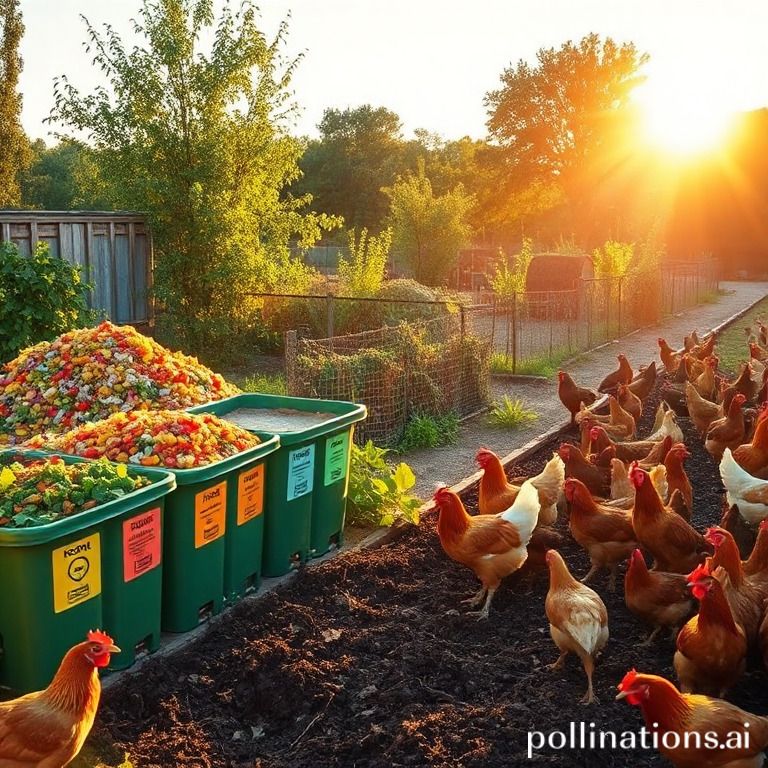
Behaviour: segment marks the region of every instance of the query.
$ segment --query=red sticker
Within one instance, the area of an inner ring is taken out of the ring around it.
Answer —
[[[125,521],[123,525],[123,541],[124,581],[128,582],[140,576],[159,565],[161,561],[161,511],[159,507]]]

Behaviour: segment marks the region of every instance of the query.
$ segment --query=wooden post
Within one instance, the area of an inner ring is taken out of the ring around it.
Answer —
[[[135,277],[136,261],[136,253],[135,222],[128,222],[128,258],[129,280],[129,318],[128,322],[136,322],[140,320],[148,320],[145,316],[141,318],[137,317],[136,306],[136,281]]]
[[[286,377],[286,386],[289,395],[294,396],[300,395],[298,387],[296,365],[298,336],[296,330],[290,330],[285,332],[285,343],[284,362]]]

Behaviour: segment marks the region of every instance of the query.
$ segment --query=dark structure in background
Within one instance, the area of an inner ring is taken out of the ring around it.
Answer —
[[[153,263],[151,237],[142,215],[134,212],[46,211],[0,210],[0,239],[15,243],[22,254],[29,254],[39,242],[47,243],[51,253],[81,267],[84,280],[94,285],[89,297],[90,307],[103,312],[106,317],[114,322],[150,326],[154,320],[151,292]]]

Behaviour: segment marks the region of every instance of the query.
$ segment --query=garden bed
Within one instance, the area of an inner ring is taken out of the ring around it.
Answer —
[[[520,574],[507,579],[495,597],[488,623],[476,623],[459,603],[477,589],[475,576],[442,553],[435,529],[436,515],[428,514],[420,525],[381,549],[347,553],[320,566],[303,570],[290,585],[257,601],[246,601],[213,623],[201,640],[174,656],[149,660],[138,674],[128,675],[105,694],[99,719],[101,734],[129,753],[136,768],[177,765],[276,768],[427,766],[498,767],[547,763],[559,766],[662,766],[657,753],[543,749],[531,762],[526,757],[527,733],[532,730],[567,730],[571,722],[595,723],[595,728],[638,731],[642,724],[638,710],[614,700],[616,685],[630,667],[672,678],[673,641],[665,638],[648,648],[638,646],[648,632],[624,607],[622,589],[609,594],[605,575],[594,585],[607,604],[611,638],[595,672],[595,691],[601,702],[588,708],[578,703],[586,685],[581,665],[571,656],[563,672],[543,669],[557,658],[543,610],[548,578],[541,572],[530,590]],[[694,521],[699,530],[720,520],[721,488],[716,468],[688,420],[680,420],[692,455],[686,466],[695,491]],[[734,690],[731,700],[752,712],[767,713],[765,672],[751,671]],[[507,468],[510,476],[538,472],[561,440],[557,436],[521,464]],[[588,569],[587,557],[570,538],[563,519],[557,524],[566,537],[561,550],[574,573],[581,577]],[[647,404],[639,432],[648,434],[659,388]],[[475,491],[463,495],[470,511],[476,504]]]

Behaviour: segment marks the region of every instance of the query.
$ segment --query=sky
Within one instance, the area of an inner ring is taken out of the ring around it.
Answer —
[[[768,25],[768,0],[456,0],[261,0],[262,30],[271,35],[290,12],[286,55],[305,54],[291,85],[301,110],[293,133],[314,136],[325,107],[348,108],[368,103],[394,110],[401,118],[406,138],[417,127],[436,132],[449,139],[486,136],[484,94],[498,86],[502,70],[522,59],[533,61],[539,47],[558,47],[568,39],[577,40],[591,32],[633,43],[652,58],[645,71],[648,80],[638,98],[653,106],[661,119],[673,123],[677,116],[690,122],[694,113],[724,113],[768,106],[768,48],[764,36]],[[43,121],[53,104],[53,78],[62,74],[85,93],[104,81],[82,46],[86,31],[80,13],[94,24],[110,23],[131,42],[130,19],[136,16],[141,0],[20,0],[26,30],[21,49],[24,65],[20,86],[24,98],[22,122],[29,135],[53,142]]]

